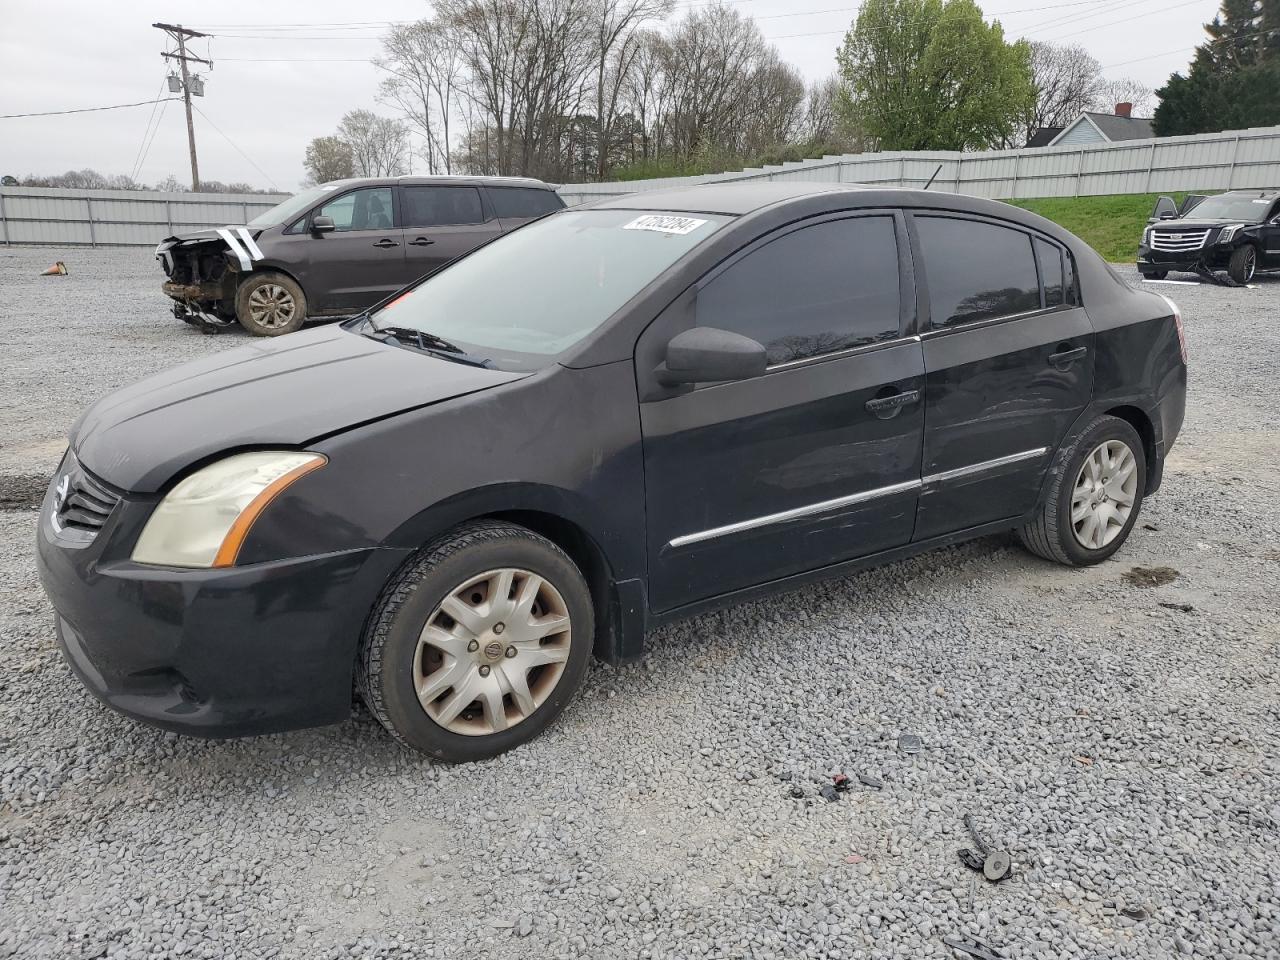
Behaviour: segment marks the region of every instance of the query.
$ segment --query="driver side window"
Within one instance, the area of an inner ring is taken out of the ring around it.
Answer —
[[[331,200],[316,211],[316,215],[332,217],[337,232],[390,229],[394,226],[392,187],[372,187],[355,190]]]

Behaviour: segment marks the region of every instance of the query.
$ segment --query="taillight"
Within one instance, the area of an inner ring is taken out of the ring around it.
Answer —
[[[1188,364],[1189,360],[1182,315],[1180,309],[1176,303],[1168,297],[1161,295],[1161,297],[1169,307],[1174,318],[1181,356],[1184,365]]]

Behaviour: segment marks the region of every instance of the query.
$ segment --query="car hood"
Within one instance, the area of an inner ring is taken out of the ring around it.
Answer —
[[[517,380],[528,376],[456,363],[370,339],[334,326],[251,344],[170,369],[108,395],[87,410],[71,430],[70,441],[78,459],[90,472],[119,489],[142,493],[155,492],[184,467],[230,449],[278,445],[292,448],[352,427]]]
[[[1151,225],[1160,229],[1185,230],[1193,230],[1217,227],[1229,224],[1239,224],[1244,223],[1245,226],[1254,225],[1246,221],[1225,219],[1190,219],[1181,219],[1157,221],[1153,221]]]

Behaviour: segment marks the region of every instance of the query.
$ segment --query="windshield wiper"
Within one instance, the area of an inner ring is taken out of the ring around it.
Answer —
[[[386,326],[375,327],[363,335],[375,339],[390,337],[401,343],[408,342],[424,352],[445,359],[474,366],[487,368],[492,366],[492,361],[469,354],[456,345],[434,334],[409,327]]]

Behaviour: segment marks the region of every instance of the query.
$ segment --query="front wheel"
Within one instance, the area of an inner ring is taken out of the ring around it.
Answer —
[[[1036,555],[1070,566],[1084,566],[1099,563],[1114,554],[1126,540],[1138,518],[1146,485],[1146,462],[1142,439],[1128,422],[1106,414],[1093,421],[1073,443],[1051,475],[1047,500],[1035,518],[1018,531],[1022,543]]]
[[[1257,266],[1257,249],[1250,244],[1246,243],[1232,253],[1228,266],[1228,274],[1233,281],[1239,284],[1248,284],[1254,277]]]
[[[1156,271],[1143,272],[1142,275],[1144,279],[1155,280],[1164,280],[1168,275],[1168,270],[1154,270]]]
[[[403,744],[447,762],[465,762],[494,756],[538,736],[566,706],[583,682],[590,658],[594,631],[592,596],[576,564],[553,543],[524,527],[505,522],[481,521],[459,527],[428,545],[385,590],[366,633],[358,666],[358,689],[373,715]]]
[[[306,317],[306,299],[301,287],[291,278],[281,273],[265,272],[252,274],[242,282],[237,292],[235,306],[237,319],[249,333],[259,336],[278,336],[295,331],[301,327]]]

